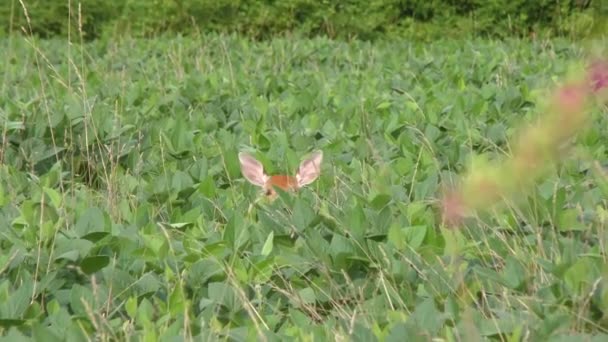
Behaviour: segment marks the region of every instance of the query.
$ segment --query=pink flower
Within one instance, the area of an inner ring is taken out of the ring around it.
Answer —
[[[608,62],[599,60],[592,63],[590,69],[589,76],[591,84],[592,90],[594,93],[604,88],[608,87]]]
[[[583,87],[576,85],[567,85],[558,90],[557,97],[557,107],[562,113],[571,115],[574,114],[579,114],[583,109],[585,99],[586,95],[585,90]]]
[[[451,192],[445,196],[441,202],[441,206],[442,216],[443,222],[448,226],[455,226],[461,223],[465,216],[466,207],[464,201],[461,194],[455,192]]]

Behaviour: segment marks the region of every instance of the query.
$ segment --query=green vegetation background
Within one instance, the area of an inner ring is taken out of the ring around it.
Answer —
[[[70,32],[82,32],[85,39],[93,39],[106,35],[113,36],[118,32],[126,32],[134,36],[147,36],[169,32],[190,33],[198,31],[238,32],[258,39],[262,39],[289,32],[297,32],[305,36],[324,34],[332,38],[344,38],[355,37],[367,39],[397,35],[426,39],[435,39],[439,37],[460,37],[471,35],[494,37],[525,36],[535,33],[554,35],[580,36],[606,27],[608,3],[602,0],[416,0],[352,0],[348,1],[332,0],[287,0],[283,1],[263,0],[132,0],[128,1],[104,0],[4,0],[0,8],[0,26],[3,33],[20,31],[27,26],[23,10],[23,4],[29,13],[31,29],[34,34],[43,37],[66,35]]]
[[[127,340],[131,341],[216,340],[246,341],[315,340],[389,341],[440,339],[451,341],[604,341],[608,339],[608,181],[603,168],[607,153],[608,117],[606,107],[593,108],[593,125],[579,137],[573,153],[504,212],[489,213],[457,230],[444,229],[438,218],[435,200],[443,185],[468,167],[471,156],[479,154],[490,159],[508,155],[517,123],[535,118],[543,91],[561,81],[574,63],[585,60],[586,50],[575,38],[605,31],[605,1],[248,1],[58,1],[4,0],[0,6],[0,82],[0,341]],[[242,180],[237,151],[254,149],[270,173],[293,171],[306,152],[324,150],[323,176],[297,196],[283,195],[273,204],[258,201],[259,190]],[[407,38],[370,41],[330,39],[355,37],[369,39],[397,36]],[[528,36],[534,33],[544,39],[480,39]]]

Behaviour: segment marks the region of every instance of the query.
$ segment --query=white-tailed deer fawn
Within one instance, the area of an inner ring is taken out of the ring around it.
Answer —
[[[318,151],[313,153],[310,157],[302,161],[296,174],[295,177],[287,175],[276,175],[270,176],[265,173],[263,166],[260,162],[250,155],[243,152],[239,153],[241,171],[244,177],[252,184],[263,188],[265,195],[273,200],[276,196],[276,192],[273,187],[278,187],[285,191],[296,191],[305,186],[311,183],[318,178],[320,174],[323,155],[322,151]]]

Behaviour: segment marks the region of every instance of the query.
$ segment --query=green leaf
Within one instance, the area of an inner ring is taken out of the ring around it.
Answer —
[[[177,222],[175,223],[171,223],[167,225],[170,227],[176,229],[180,229],[188,226],[193,224],[190,222]]]
[[[213,178],[211,177],[205,177],[201,182],[198,187],[198,191],[203,195],[208,198],[211,198],[215,196],[216,192],[216,185]]]
[[[273,275],[275,263],[273,258],[268,258],[258,262],[254,266],[254,271],[255,269],[253,281],[259,283],[265,283],[269,281]]]
[[[49,327],[41,325],[42,324],[35,324],[32,330],[34,339],[37,341],[56,341],[58,342],[63,340],[57,336]]]
[[[434,336],[439,330],[443,324],[444,319],[443,318],[440,311],[437,309],[433,299],[431,298],[427,298],[421,303],[417,305],[415,310],[412,315],[413,324],[415,324],[416,329],[422,330],[427,332],[429,336]]]
[[[482,279],[485,281],[485,280],[489,280],[495,282],[499,284],[503,284],[503,278],[495,271],[494,270],[483,267],[478,266],[474,268],[475,273]]]
[[[82,239],[87,240],[92,242],[96,242],[104,238],[110,234],[111,233],[105,232],[96,231],[84,235],[83,237],[82,235]]]
[[[565,273],[563,277],[564,283],[572,295],[579,295],[588,291],[588,290],[599,276],[599,265],[591,258],[585,257],[577,260]]]
[[[404,322],[399,322],[391,327],[389,334],[386,339],[387,342],[399,342],[403,341],[404,337],[407,336],[414,336],[416,335],[412,335],[407,326]]]
[[[61,195],[55,190],[51,188],[44,187],[43,190],[45,194],[47,194],[51,200],[51,204],[52,204],[54,208],[59,208],[61,207],[62,199]],[[0,190],[0,198],[1,196],[1,188]]]
[[[239,249],[241,245],[248,242],[250,233],[245,227],[243,219],[243,216],[236,212],[232,216],[228,221],[224,229],[223,235],[223,239],[235,250]]]
[[[13,291],[11,291],[10,296],[3,306],[5,318],[22,318],[26,312],[30,304],[31,298],[32,300],[34,281],[28,275],[22,284]]]
[[[361,205],[357,202],[347,213],[348,231],[354,238],[360,241],[364,238],[366,229],[366,219],[365,214]]]
[[[390,226],[387,237],[388,238],[388,242],[395,246],[399,250],[403,250],[406,248],[407,244],[405,233],[405,230],[397,223],[395,223]]]
[[[366,326],[366,324],[361,322],[355,322],[353,331],[351,335],[352,340],[355,341],[368,341],[373,342],[378,341],[378,339],[370,327]]]
[[[588,229],[585,225],[579,218],[580,214],[578,210],[574,209],[566,209],[561,211],[558,217],[558,224],[559,230],[563,232],[572,231],[582,231]]]
[[[188,277],[191,281],[195,283],[204,284],[211,279],[215,277],[219,278],[224,276],[224,269],[219,261],[214,257],[207,258],[201,259],[194,263],[189,269]]]
[[[382,110],[387,109],[391,107],[391,103],[387,101],[386,101],[377,105],[376,109],[378,110]]]
[[[388,237],[388,241],[394,245],[399,249],[404,249],[407,247],[411,248],[415,250],[419,248],[422,244],[425,238],[427,231],[427,226],[419,226],[401,227],[395,224],[394,224],[389,228]]]
[[[42,317],[45,313],[43,312],[43,308],[41,306],[38,302],[32,302],[28,307],[26,311],[23,315],[24,318],[29,319],[38,319]]]
[[[388,194],[377,194],[371,202],[371,207],[375,210],[382,210],[385,206],[389,204],[392,198],[392,196]]]
[[[80,267],[85,274],[91,274],[96,272],[107,266],[111,259],[107,256],[97,255],[99,256],[93,256],[84,258],[80,263]]]
[[[194,148],[193,139],[193,133],[190,129],[189,125],[182,117],[177,117],[173,122],[173,126],[170,131],[170,138],[171,139],[167,140],[169,151],[171,154],[178,158],[184,157],[190,153]]]
[[[346,268],[348,263],[348,259],[354,256],[355,252],[355,248],[351,239],[349,239],[335,233],[331,241],[329,250],[330,254],[334,260],[335,265],[334,266],[338,268]]]
[[[175,286],[172,291],[169,298],[169,309],[172,315],[177,315],[184,312],[187,303],[185,297],[183,290],[181,286]]]
[[[301,198],[299,197],[295,199],[293,215],[293,222],[298,231],[302,231],[308,227],[313,220],[315,216],[315,214],[309,205]]]
[[[189,189],[193,187],[194,183],[191,177],[187,173],[177,170],[173,175],[171,183],[171,190],[175,193],[177,193],[183,190]]]
[[[298,291],[298,301],[296,301],[296,306],[299,306],[298,307],[302,304],[308,305],[313,304],[316,302],[317,298],[315,293],[313,289],[309,287],[307,287]]]
[[[214,282],[208,284],[208,298],[215,302],[223,305],[227,308],[233,312],[239,309],[242,305],[238,299],[238,297],[231,286],[229,284],[222,282]]]
[[[300,327],[308,327],[312,324],[311,320],[308,315],[307,315],[301,311],[292,307],[290,308],[289,309],[289,313],[288,318],[295,326]]]
[[[24,324],[26,322],[25,320],[17,319],[8,319],[0,318],[0,327],[8,328],[16,326],[20,326]]]
[[[155,309],[154,307],[147,298],[143,298],[137,310],[137,320],[140,321],[145,324],[150,322],[154,316]]]
[[[73,262],[77,260],[80,256],[80,255],[79,251],[75,250],[70,250],[56,256],[55,259],[56,261],[64,259],[69,260]]]
[[[503,315],[503,317],[498,317],[490,319],[482,319],[479,323],[480,328],[479,329],[482,336],[487,336],[504,335],[509,334],[513,332],[521,326],[517,323],[522,321],[517,317],[515,317],[509,313]]]
[[[105,218],[102,211],[96,207],[91,207],[82,213],[77,222],[74,228],[75,233],[76,232],[77,236],[82,237],[89,233],[103,231],[105,230]]]
[[[72,288],[70,292],[70,306],[73,311],[77,315],[87,316],[90,311],[95,311],[97,307],[94,294],[92,292],[89,288],[82,286],[76,283]]]
[[[267,256],[272,252],[273,248],[274,233],[275,232],[271,231],[268,236],[262,248],[261,253],[262,256]]]
[[[16,325],[9,325],[5,326],[2,322],[7,320],[0,319],[0,327],[4,327],[8,329],[7,330],[3,332],[3,336],[1,338],[0,336],[0,341],[7,341],[13,342],[11,341],[20,342],[27,342],[32,341],[31,337],[29,336],[24,335],[18,328],[14,328],[14,326],[18,326],[22,324]]]
[[[422,244],[426,236],[427,232],[427,226],[412,226],[403,228],[405,233],[406,238],[409,246],[414,249],[418,249]]]
[[[521,262],[516,259],[512,256],[507,256],[503,279],[503,283],[508,287],[512,289],[520,289],[524,283],[525,278],[527,273],[525,268],[521,264]]]
[[[126,302],[125,305],[125,309],[127,313],[132,319],[136,319],[137,309],[138,305],[136,297],[129,297]]]

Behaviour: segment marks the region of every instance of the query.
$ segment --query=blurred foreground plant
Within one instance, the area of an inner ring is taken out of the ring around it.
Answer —
[[[493,164],[480,157],[475,158],[469,171],[462,179],[458,187],[447,192],[441,201],[442,218],[444,223],[450,225],[458,225],[464,218],[473,214],[477,211],[491,208],[502,200],[525,192],[543,173],[552,164],[559,161],[563,153],[563,147],[578,133],[583,130],[588,122],[590,106],[605,101],[608,97],[608,59],[596,59],[575,77],[553,91],[548,98],[548,102],[543,105],[544,113],[535,123],[524,128],[514,140],[511,158]]]

